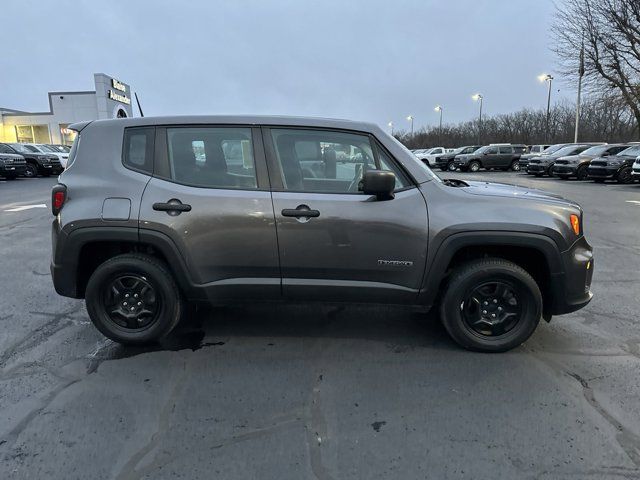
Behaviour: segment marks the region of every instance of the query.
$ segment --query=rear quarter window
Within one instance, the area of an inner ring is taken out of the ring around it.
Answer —
[[[153,171],[155,127],[142,127],[140,128],[127,128],[124,133],[123,150],[123,163],[126,167],[139,172],[151,175]]]

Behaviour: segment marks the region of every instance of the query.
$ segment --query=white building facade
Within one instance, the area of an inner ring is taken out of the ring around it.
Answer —
[[[90,120],[133,117],[132,99],[130,86],[112,77],[102,73],[94,73],[95,91],[64,91],[48,93],[49,107],[49,112],[30,112],[0,107],[0,141],[8,142],[57,144],[72,145],[75,134],[67,128],[72,123]]]

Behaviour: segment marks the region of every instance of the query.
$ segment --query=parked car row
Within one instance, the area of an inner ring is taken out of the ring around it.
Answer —
[[[20,143],[0,143],[0,175],[6,179],[14,179],[20,176],[29,177],[57,175],[61,173],[66,167],[69,154],[69,147],[63,145],[59,145]]]
[[[467,171],[476,172],[483,168],[489,170],[493,169],[523,171],[527,174],[538,176],[553,176],[563,179],[575,178],[579,180],[589,179],[599,182],[614,180],[620,183],[629,183],[640,179],[640,143],[636,142],[609,144],[601,142],[586,142],[582,143],[566,143],[550,145],[492,144],[484,146],[474,145],[460,147],[449,152],[434,154],[428,153],[432,148],[415,155],[431,167],[437,167],[443,171]],[[439,152],[446,149],[437,147]]]

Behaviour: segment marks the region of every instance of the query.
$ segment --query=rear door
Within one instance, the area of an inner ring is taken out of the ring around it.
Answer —
[[[506,167],[510,166],[514,154],[513,147],[509,146],[499,146],[499,154],[496,162],[494,166],[499,167]]]
[[[407,175],[391,157],[372,137],[364,133],[316,129],[288,128],[264,128],[264,136],[273,191],[273,202],[277,227],[284,295],[288,297],[302,299],[395,302],[414,301],[425,269],[428,237],[427,209],[423,196]],[[375,196],[363,194],[359,188],[363,173],[371,169],[392,170],[397,178],[395,199],[380,202]]]
[[[143,195],[140,213],[140,236],[160,236],[174,245],[186,265],[192,283],[201,288],[213,299],[236,298],[271,297],[280,295],[280,278],[274,217],[260,130],[247,126],[199,125],[195,126],[169,126],[156,128],[156,140],[154,173]]]

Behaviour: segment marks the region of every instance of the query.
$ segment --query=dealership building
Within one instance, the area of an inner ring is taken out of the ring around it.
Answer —
[[[48,93],[49,111],[43,112],[28,112],[0,106],[0,141],[7,142],[61,144],[71,145],[76,134],[67,128],[72,123],[91,120],[133,117],[130,86],[113,77],[97,72],[94,76],[95,90],[89,91],[57,91]]]

